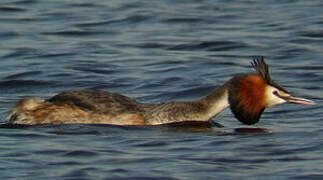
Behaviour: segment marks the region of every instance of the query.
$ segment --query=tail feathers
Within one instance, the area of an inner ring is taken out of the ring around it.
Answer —
[[[38,107],[44,103],[44,101],[39,98],[25,98],[27,99],[20,100],[11,111],[7,118],[10,124],[30,124],[29,120],[33,119],[31,116],[32,112],[38,108]]]

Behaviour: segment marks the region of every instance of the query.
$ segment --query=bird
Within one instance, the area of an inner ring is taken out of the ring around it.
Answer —
[[[174,101],[158,103],[154,104],[150,103],[141,103],[129,97],[116,93],[100,90],[75,90],[62,92],[46,100],[36,97],[30,97],[20,100],[12,109],[7,117],[8,123],[18,125],[39,125],[50,124],[54,125],[67,124],[99,124],[127,126],[161,125],[166,124],[192,122],[210,122],[225,109],[230,108],[235,118],[243,124],[248,125],[252,125],[258,123],[262,114],[266,108],[273,107],[285,103],[290,103],[306,105],[315,105],[314,101],[308,99],[292,96],[291,93],[271,78],[268,66],[263,57],[257,57],[250,63],[256,72],[251,73],[237,74],[207,95],[199,99],[188,101]]]

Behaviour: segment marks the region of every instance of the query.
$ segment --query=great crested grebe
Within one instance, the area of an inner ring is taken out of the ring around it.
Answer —
[[[313,101],[307,99],[291,96],[288,91],[271,79],[267,65],[262,57],[256,59],[251,63],[256,72],[252,74],[241,74],[234,77],[216,89],[208,95],[198,100],[185,102],[169,102],[157,104],[146,104],[116,93],[112,93],[104,91],[86,90],[71,91],[63,92],[45,101],[38,98],[27,98],[22,100],[13,108],[8,117],[10,124],[32,125],[47,124],[99,124],[122,125],[159,125],[163,124],[195,121],[200,122],[207,122],[227,108],[230,107],[235,117],[244,124],[251,125],[258,122],[262,113],[265,108],[272,107],[286,102],[291,103],[307,105],[315,105]]]

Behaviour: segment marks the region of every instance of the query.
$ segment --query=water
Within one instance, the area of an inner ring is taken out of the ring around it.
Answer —
[[[142,0],[128,1],[79,1],[57,0],[48,1],[30,0],[5,0],[0,2],[0,102],[1,122],[5,122],[6,114],[18,99],[28,96],[38,96],[46,98],[65,90],[90,88],[107,90],[124,94],[149,103],[176,100],[189,100],[202,97],[237,73],[252,72],[250,62],[254,56],[264,55],[270,65],[273,78],[292,91],[298,94],[316,101],[318,105],[310,107],[288,104],[266,110],[259,123],[252,127],[265,128],[266,132],[242,133],[234,130],[245,126],[239,123],[228,110],[213,120],[224,125],[224,128],[214,127],[125,127],[82,125],[48,126],[2,128],[0,132],[0,179],[204,179],[323,179],[323,123],[322,119],[323,79],[322,49],[323,41],[323,2],[314,0],[302,1],[293,0],[285,1],[272,0],[259,2],[250,0],[230,1],[213,0],[191,1],[146,1]]]

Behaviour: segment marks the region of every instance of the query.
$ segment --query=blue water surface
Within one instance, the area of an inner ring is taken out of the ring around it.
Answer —
[[[265,56],[270,67],[273,78],[298,95],[314,100],[317,106],[304,106],[288,104],[266,110],[259,123],[251,127],[266,129],[262,132],[239,132],[235,130],[244,127],[228,110],[213,120],[225,127],[192,127],[188,126],[130,127],[88,125],[39,126],[31,127],[9,127],[0,129],[0,179],[190,179],[306,179],[323,179],[323,115],[322,111],[323,89],[323,12],[323,1],[279,0],[258,1],[250,0],[227,1],[219,0],[162,0],[158,1],[140,0],[83,0],[79,1],[59,0],[1,0],[0,8],[0,122],[6,122],[6,115],[15,103],[23,97],[36,96],[46,99],[62,91],[87,88],[100,89],[121,93],[143,102],[156,103],[165,101],[190,100],[204,96],[236,74],[252,72],[250,62],[254,56]]]

